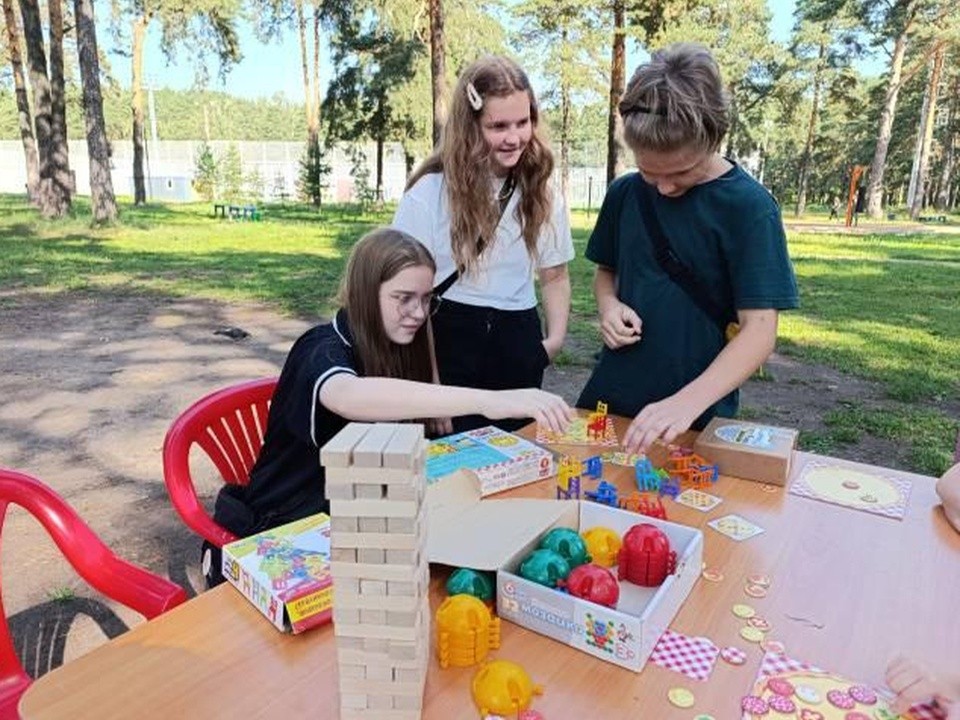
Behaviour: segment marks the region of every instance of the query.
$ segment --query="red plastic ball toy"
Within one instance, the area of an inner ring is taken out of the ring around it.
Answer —
[[[587,564],[579,566],[572,570],[565,582],[566,588],[571,595],[608,607],[615,608],[619,599],[619,583],[611,571],[595,564]]]
[[[660,585],[668,574],[672,574],[676,568],[676,553],[671,550],[668,538],[658,527],[649,523],[641,523],[630,528],[624,536],[623,543],[618,556],[618,579],[625,580],[641,586],[652,587]]]

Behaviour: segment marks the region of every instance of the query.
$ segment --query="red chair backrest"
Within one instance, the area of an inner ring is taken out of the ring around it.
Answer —
[[[200,502],[190,471],[189,454],[194,442],[201,447],[216,467],[225,483],[245,485],[262,446],[270,404],[278,378],[266,378],[240,384],[219,390],[197,401],[174,421],[166,436],[163,453],[164,477],[174,507],[192,530],[219,547],[235,539],[234,535],[214,521]]]
[[[172,582],[117,557],[99,538],[59,494],[35,478],[16,471],[0,468],[0,536],[8,504],[14,503],[30,513],[39,521],[80,576],[98,591],[150,619],[183,602],[188,598],[184,589]],[[17,706],[20,697],[33,681],[23,668],[14,646],[0,595],[0,720],[19,717]]]

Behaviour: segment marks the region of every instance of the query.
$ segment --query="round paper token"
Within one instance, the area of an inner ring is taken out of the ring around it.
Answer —
[[[670,703],[679,708],[688,708],[694,705],[695,699],[692,692],[685,688],[676,687],[668,690],[668,699]]]
[[[752,606],[744,604],[735,604],[732,609],[733,614],[739,618],[746,619],[754,617],[756,613]]]
[[[767,632],[772,628],[769,622],[763,618],[758,616],[754,616],[747,619],[747,624],[760,630],[764,632]]]
[[[857,711],[853,711],[845,714],[844,716],[844,720],[872,720],[869,716]]]
[[[740,635],[742,638],[751,642],[759,642],[763,640],[764,636],[761,631],[753,627],[745,626],[740,631]]]
[[[706,714],[700,714],[696,716],[695,716],[693,720],[715,720],[715,719],[712,715]]]
[[[708,568],[704,568],[702,572],[702,577],[706,580],[710,582],[719,582],[723,580],[724,576],[721,572]]]
[[[847,480],[842,482],[842,487],[851,490],[856,490],[860,488],[860,484],[853,480]]]
[[[847,691],[837,689],[828,691],[826,696],[829,703],[842,710],[853,710],[857,704]]]
[[[763,587],[769,587],[771,583],[770,578],[763,574],[751,574],[747,579],[747,583],[751,585],[755,585]]]
[[[769,711],[769,707],[766,701],[760,697],[752,695],[747,695],[742,698],[741,702],[741,706],[744,711],[753,715],[765,715]]]
[[[796,685],[795,692],[799,699],[809,704],[815,705],[820,703],[822,699],[817,689],[811,686],[805,685]]]
[[[796,710],[796,706],[793,700],[788,697],[780,695],[775,695],[768,700],[769,707],[778,713],[789,714],[793,714]]]
[[[785,645],[780,641],[772,639],[766,640],[766,639],[760,642],[761,647],[765,652],[777,654],[783,654],[785,651]]]
[[[744,592],[749,596],[755,598],[764,598],[767,594],[767,589],[759,585],[750,584],[746,586]]]
[[[850,686],[848,691],[851,697],[858,702],[867,705],[872,705],[876,704],[878,699],[876,694],[871,688],[860,685]]]
[[[747,656],[743,650],[732,646],[721,648],[720,654],[721,658],[729,664],[737,666],[742,665],[746,662]]]
[[[772,677],[767,682],[767,687],[774,693],[780,696],[789,697],[794,694],[794,687],[792,683],[785,679],[780,677]]]

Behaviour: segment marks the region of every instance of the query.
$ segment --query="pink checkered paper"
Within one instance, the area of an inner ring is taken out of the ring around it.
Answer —
[[[806,671],[822,673],[827,672],[820,668],[791,658],[783,654],[767,652],[763,657],[757,677],[751,686],[751,690],[759,681],[772,676],[787,672]],[[945,720],[945,715],[938,707],[927,704],[919,704],[911,707],[909,718],[913,720]],[[889,701],[893,694],[885,688],[877,691],[878,695]],[[752,715],[745,712],[742,717],[743,720],[752,720]]]
[[[667,629],[660,638],[649,659],[659,666],[682,674],[692,679],[704,681],[710,676],[720,651],[718,647],[708,638],[687,636]]]

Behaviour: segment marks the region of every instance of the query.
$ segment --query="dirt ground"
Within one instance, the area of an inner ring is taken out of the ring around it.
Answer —
[[[173,511],[163,483],[161,453],[164,436],[171,421],[194,400],[215,389],[247,379],[277,374],[291,342],[312,323],[307,319],[288,318],[264,306],[130,294],[0,294],[0,465],[35,475],[61,493],[115,552],[185,586],[192,594],[200,585],[197,564],[199,543]],[[41,527],[17,507],[9,510],[2,547],[3,602],[27,670],[37,676],[140,621],[139,616],[98,597],[70,569]],[[823,412],[850,398],[862,403],[882,402],[878,387],[822,367],[805,365],[777,356],[766,365],[771,380],[747,383],[743,402],[754,418],[808,430],[821,429]],[[869,439],[845,449],[844,457],[903,468],[904,459],[895,444]],[[589,372],[583,367],[549,370],[545,386],[574,401]],[[236,341],[214,331],[232,327],[243,328],[250,336]],[[217,485],[212,475],[203,484],[211,496]]]

